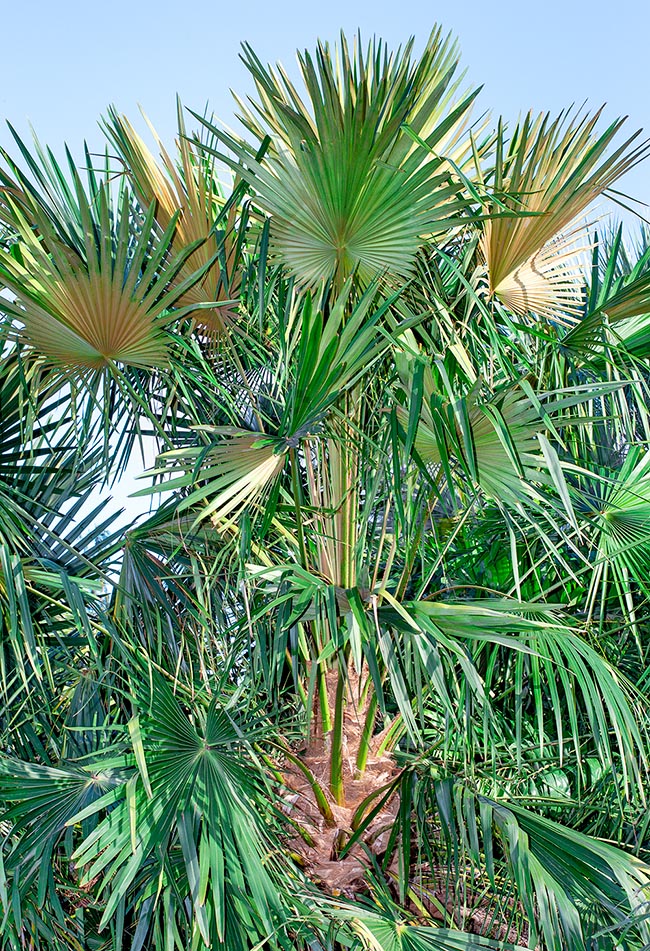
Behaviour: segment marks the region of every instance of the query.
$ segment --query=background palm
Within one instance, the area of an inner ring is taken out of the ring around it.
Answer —
[[[509,946],[573,949],[648,946],[646,654],[650,494],[647,455],[647,247],[627,251],[619,234],[577,235],[575,220],[647,150],[587,117],[527,120],[514,132],[471,125],[472,94],[459,95],[455,48],[437,31],[415,64],[409,47],[391,57],[382,46],[322,48],[300,60],[308,98],[246,51],[260,100],[243,115],[252,142],[237,139],[206,120],[190,139],[180,118],[178,164],[165,153],[159,166],[126,120],[111,112],[106,128],[119,160],[81,181],[73,162],[67,177],[51,156],[19,143],[24,166],[6,157],[0,212],[6,230],[0,261],[5,288],[0,478],[3,734],[0,787],[4,839],[0,883],[3,943],[10,948],[289,948],[450,949]],[[87,501],[120,471],[141,438],[156,440],[159,455],[145,494],[165,493],[163,505],[122,538],[110,536]],[[220,159],[236,170],[232,194],[215,181]],[[590,244],[592,269],[580,269],[575,254]]]

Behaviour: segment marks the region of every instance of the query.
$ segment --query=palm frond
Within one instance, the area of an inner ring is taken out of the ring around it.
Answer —
[[[150,921],[154,910],[149,905],[148,873],[140,884],[139,874],[152,861],[162,884],[155,901],[180,921],[186,916],[184,902],[189,901],[192,940],[209,947],[218,943],[233,951],[246,945],[255,934],[265,939],[275,933],[276,923],[288,919],[285,904],[290,867],[272,845],[271,834],[256,810],[264,799],[263,775],[250,757],[252,750],[234,712],[213,699],[198,724],[189,719],[164,679],[152,671],[135,685],[140,717],[131,729],[139,772],[109,797],[116,804],[78,847],[73,859],[85,868],[83,881],[90,882],[99,874],[108,897],[103,919],[107,923],[133,890],[142,922]],[[67,821],[72,825],[109,804],[106,796]],[[130,818],[134,804],[138,820],[136,826]]]
[[[188,488],[202,481],[181,503],[180,511],[208,500],[199,518],[212,517],[215,523],[228,524],[228,516],[252,501],[282,471],[287,455],[309,437],[322,434],[327,417],[343,394],[365,374],[390,346],[391,336],[380,326],[390,306],[390,299],[373,310],[376,288],[371,286],[346,314],[352,282],[348,281],[325,319],[322,311],[314,307],[309,293],[302,304],[296,326],[288,328],[284,344],[295,365],[272,384],[275,421],[274,431],[268,434],[229,427],[196,426],[203,437],[204,445],[168,451],[160,455],[158,467],[144,475],[156,477],[172,476],[150,489],[142,490],[142,494]],[[254,395],[250,389],[243,402],[241,391],[235,399],[243,409],[250,410],[263,423]]]
[[[640,248],[640,253],[634,262],[629,261],[622,239],[622,229],[621,225],[605,255],[601,252],[601,242],[596,239],[591,270],[592,280],[588,302],[580,321],[562,338],[562,345],[567,349],[593,357],[603,352],[603,347],[609,344],[615,347],[620,345],[637,356],[644,356],[647,351],[648,327],[648,315],[650,311],[650,247]],[[602,268],[604,272],[601,279],[599,272]]]
[[[607,153],[624,121],[618,119],[602,132],[598,128],[601,110],[592,115],[566,112],[553,119],[546,114],[535,118],[530,114],[517,126],[508,143],[503,123],[498,128],[493,186],[501,202],[510,210],[510,214],[498,213],[484,224],[482,247],[488,270],[490,293],[504,301],[515,313],[525,315],[532,312],[551,317],[577,313],[582,303],[582,282],[572,258],[571,245],[579,237],[574,230],[567,231],[588,208],[627,171],[647,156],[648,142],[636,143],[638,132]]]
[[[605,479],[602,484],[594,483],[592,487],[595,493],[591,501],[594,523],[599,531],[596,542],[599,559],[610,565],[620,585],[621,594],[628,592],[632,578],[647,594],[650,590],[648,586],[648,570],[650,554],[650,454],[644,452],[638,447],[632,447],[628,453],[615,479]]]
[[[517,889],[518,901],[529,925],[528,946],[541,946],[553,951],[584,951],[594,947],[615,948],[616,932],[626,929],[630,914],[637,915],[637,938],[647,942],[647,925],[643,911],[647,905],[650,869],[642,862],[608,843],[599,841],[542,816],[522,804],[493,795],[481,794],[462,781],[440,775],[437,769],[427,764],[415,769],[414,781],[404,777],[403,788],[412,798],[409,804],[418,823],[431,824],[434,813],[444,833],[438,848],[447,852],[458,869],[465,860],[477,873],[482,872],[496,890],[502,883],[504,875],[511,878]],[[426,873],[422,878],[422,895],[426,894]],[[423,839],[425,853],[434,854]],[[610,932],[612,944],[603,936]],[[603,934],[602,944],[597,943],[599,934]]]
[[[359,939],[364,951],[481,951],[522,951],[522,947],[476,935],[470,934],[439,927],[424,927],[393,919],[365,908],[338,912],[338,916],[349,921],[350,928]]]
[[[201,150],[199,143],[188,136],[183,117],[182,105],[178,100],[178,164],[153,132],[160,151],[161,163],[157,160],[126,117],[111,108],[103,128],[119,155],[139,202],[146,210],[154,205],[155,219],[164,231],[175,221],[174,243],[179,250],[191,246],[195,249],[180,269],[175,282],[180,285],[195,272],[200,270],[201,278],[186,289],[177,302],[180,307],[199,307],[191,312],[196,320],[218,335],[236,320],[236,302],[240,278],[236,270],[237,249],[239,244],[236,228],[236,217],[240,216],[234,196],[225,197],[225,190],[219,181],[214,159]]]
[[[446,383],[437,383],[430,365],[423,365],[417,377],[413,372],[401,370],[410,409],[398,405],[397,414],[409,443],[409,433],[420,463],[434,468],[435,478],[446,483],[452,495],[458,482],[457,471],[498,503],[520,512],[526,507],[532,507],[538,512],[555,508],[577,530],[578,526],[565,476],[556,451],[546,434],[558,435],[557,427],[568,409],[593,397],[593,389],[568,388],[564,392],[535,394],[526,378],[515,387],[481,400],[476,386],[466,397],[457,397]],[[548,489],[557,491],[558,501],[553,502]]]
[[[464,710],[460,699],[466,689],[480,716],[488,716],[500,672],[511,665],[514,669],[514,702],[509,714],[516,730],[518,757],[521,753],[524,695],[534,694],[540,753],[544,750],[548,720],[554,722],[559,761],[563,761],[570,742],[581,760],[582,732],[588,726],[591,741],[601,761],[612,768],[620,760],[624,790],[631,786],[643,799],[643,779],[648,767],[645,756],[646,738],[638,723],[643,700],[634,688],[610,663],[588,644],[578,632],[547,607],[510,601],[467,601],[458,603],[423,601],[383,607],[378,610],[379,620],[400,633],[401,643],[388,636],[382,648],[390,680],[395,672],[398,688],[404,677],[412,685],[426,683],[449,717],[456,718],[456,711]],[[395,688],[402,715],[415,729],[410,694]]]
[[[2,309],[22,325],[21,337],[50,364],[72,373],[99,370],[116,363],[144,367],[158,367],[168,359],[163,327],[172,319],[166,314],[182,294],[183,286],[170,289],[170,284],[193,249],[186,249],[169,264],[168,258],[173,232],[173,222],[159,241],[152,241],[153,211],[146,216],[139,231],[133,236],[128,193],[124,190],[115,213],[112,208],[109,185],[99,187],[91,202],[75,174],[75,192],[86,239],[82,253],[61,242],[45,213],[34,203],[29,217],[7,191],[0,216],[16,229],[20,241],[8,251],[0,249],[0,280],[12,293],[14,299],[3,301]],[[188,279],[191,284],[201,276],[199,272]]]
[[[298,58],[308,102],[304,102],[282,69],[266,69],[248,46],[244,47],[244,61],[255,80],[259,101],[250,108],[240,103],[244,124],[257,140],[266,153],[261,159],[257,148],[206,123],[207,127],[237,156],[238,162],[219,153],[255,190],[258,203],[271,217],[272,250],[298,280],[312,286],[333,279],[339,288],[354,271],[364,285],[385,271],[403,277],[412,272],[415,254],[424,236],[451,225],[467,203],[459,196],[460,186],[438,152],[465,117],[475,94],[463,97],[457,105],[451,100],[459,85],[452,80],[457,64],[456,47],[436,29],[417,62],[411,62],[412,43],[390,56],[381,42],[371,42],[365,54],[358,44],[351,52],[344,36],[336,52],[320,43],[315,62],[308,52]],[[419,146],[404,127],[424,140]]]

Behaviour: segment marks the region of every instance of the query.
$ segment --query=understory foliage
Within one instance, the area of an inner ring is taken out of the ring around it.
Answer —
[[[627,242],[596,206],[649,151],[648,143],[597,113],[526,116],[516,125],[473,112],[477,91],[464,89],[455,43],[435,29],[422,54],[344,39],[298,56],[299,81],[243,52],[257,92],[240,106],[241,137],[179,105],[175,148],[148,143],[115,107],[103,119],[107,155],[57,158],[37,141],[2,154],[0,184],[0,936],[10,951],[263,951],[452,951],[529,948],[544,951],[639,951],[650,946],[649,715],[650,575],[650,232]],[[105,494],[143,455],[156,459],[141,476],[143,516],[123,531]]]

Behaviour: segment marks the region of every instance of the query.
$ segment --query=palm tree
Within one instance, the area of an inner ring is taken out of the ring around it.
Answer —
[[[180,110],[177,159],[154,156],[126,119],[111,109],[105,128],[119,159],[82,180],[70,158],[68,176],[46,151],[19,143],[23,165],[6,156],[0,195],[0,279],[4,283],[0,464],[3,752],[0,762],[3,842],[0,887],[4,947],[48,949],[300,948],[387,951],[522,947],[578,951],[648,946],[646,612],[650,511],[648,464],[647,236],[630,252],[619,231],[595,237],[579,225],[585,210],[648,151],[635,135],[619,143],[620,122],[600,132],[599,115],[527,118],[512,132],[471,122],[474,92],[461,93],[456,47],[436,29],[417,61],[410,45],[391,55],[380,41],[323,46],[298,58],[305,92],[244,49],[259,97],[241,110],[248,138],[239,138],[199,115],[202,132],[189,136]],[[99,486],[116,478],[138,441],[154,439],[159,453],[142,493],[164,501],[122,538],[107,534],[88,504]],[[218,181],[220,162],[235,172],[230,193]],[[592,246],[592,268],[580,266],[585,245]]]

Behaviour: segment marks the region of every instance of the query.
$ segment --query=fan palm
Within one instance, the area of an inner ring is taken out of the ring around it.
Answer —
[[[402,277],[411,273],[415,251],[427,234],[452,227],[465,205],[447,162],[437,152],[452,153],[459,127],[466,122],[475,93],[458,97],[459,80],[454,80],[458,59],[456,47],[436,29],[417,63],[411,63],[412,42],[392,55],[381,42],[372,42],[365,53],[358,44],[351,52],[343,35],[339,51],[320,45],[315,60],[307,52],[298,59],[309,102],[305,103],[283,70],[266,69],[248,46],[244,46],[244,61],[254,78],[260,102],[249,108],[240,102],[243,123],[258,142],[253,146],[207,124],[221,141],[236,154],[238,163],[222,153],[221,157],[255,188],[258,204],[273,217],[272,249],[298,279],[310,285],[333,279],[339,288],[355,270],[363,285],[385,271]]]
[[[196,319],[219,336],[236,318],[236,307],[233,302],[238,289],[237,259],[242,247],[237,235],[236,224],[242,230],[247,226],[236,201],[237,191],[227,199],[218,179],[214,159],[206,158],[198,143],[188,138],[180,100],[178,106],[178,166],[158,140],[162,162],[162,168],[126,117],[111,109],[105,126],[108,137],[115,147],[140,203],[146,209],[152,208],[156,220],[164,232],[175,222],[175,240],[180,248],[194,247],[193,253],[186,259],[175,280],[185,288],[177,303],[191,309],[194,304]],[[201,275],[200,280],[191,280],[197,270]]]
[[[581,951],[647,947],[648,853],[647,617],[648,483],[647,357],[637,333],[647,316],[647,254],[627,260],[620,236],[594,247],[591,275],[576,267],[571,240],[575,220],[647,149],[631,138],[618,144],[619,122],[598,132],[598,117],[525,120],[509,138],[503,123],[480,143],[468,130],[471,95],[458,95],[456,48],[436,30],[417,61],[410,44],[392,56],[379,41],[299,57],[306,94],[244,48],[259,100],[241,108],[251,143],[202,122],[215,139],[188,136],[181,116],[178,165],[163,148],[160,166],[126,119],[110,111],[106,131],[121,160],[120,184],[63,173],[49,153],[21,148],[26,173],[6,155],[0,202],[4,326],[0,373],[0,575],[2,698],[0,928],[6,948],[123,950],[194,948],[406,951],[517,948]],[[165,494],[162,505],[120,539],[107,536],[89,499],[113,468],[105,449],[119,439],[123,454],[139,436],[155,439],[159,453],[142,494]],[[216,158],[227,160],[238,179],[228,197],[216,185]]]

